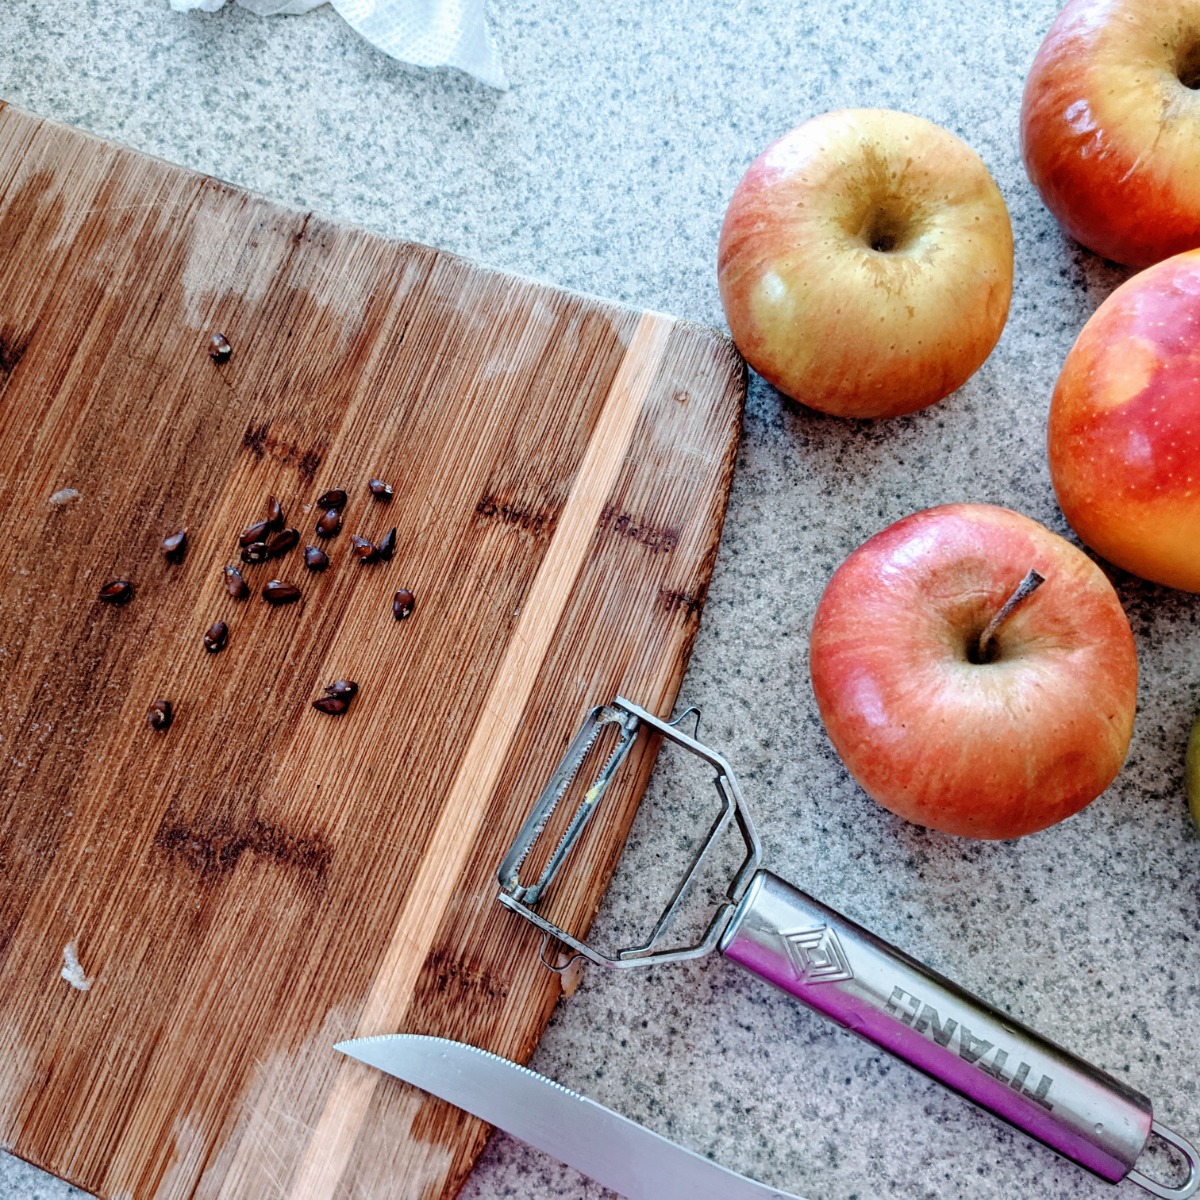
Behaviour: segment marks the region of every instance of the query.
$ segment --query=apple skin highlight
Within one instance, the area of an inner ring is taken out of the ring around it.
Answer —
[[[960,504],[923,510],[892,525],[863,544],[835,571],[817,607],[809,644],[813,691],[830,739],[853,777],[881,806],[918,825],[966,837],[1007,840],[1043,829],[1083,809],[1113,781],[1127,754],[1135,716],[1138,668],[1133,636],[1115,591],[1099,567],[1073,545],[1022,514],[990,505]],[[994,661],[972,663],[969,648],[1032,567],[1047,581],[1009,616],[996,635]]]
[[[1048,446],[1051,477],[1063,514],[1082,540],[1114,564],[1149,580],[1191,592],[1200,592],[1200,250],[1164,261],[1127,281],[1091,316],[1066,359],[1052,399],[1048,425]]]
[[[1118,263],[1140,267],[1200,245],[1200,73],[1200,0],[1071,0],[1058,15],[1036,55],[1026,80],[1021,113],[1021,147],[1028,175],[1065,232],[1091,250]]]

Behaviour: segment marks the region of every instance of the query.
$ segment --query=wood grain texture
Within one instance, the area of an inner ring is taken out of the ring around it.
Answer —
[[[485,1137],[479,1122],[335,1054],[338,1037],[402,1029],[463,1038],[520,1060],[529,1056],[557,998],[557,979],[538,964],[539,937],[495,903],[494,868],[585,711],[619,691],[662,713],[673,703],[699,619],[725,507],[744,393],[744,367],[718,335],[483,269],[427,247],[396,243],[301,212],[0,106],[0,683],[0,1140],[17,1153],[104,1197],[452,1197]],[[309,542],[317,494],[333,485],[352,494],[327,573],[309,574],[297,549],[276,563],[243,567],[254,594],[238,603],[225,594],[221,567],[236,560],[236,535],[274,495]],[[619,779],[554,902],[556,916],[585,931],[617,858],[652,761],[644,747]],[[351,532],[377,539],[393,524],[399,537],[393,562],[361,566],[348,553]],[[323,717],[309,703],[334,678],[355,678],[361,690],[345,717]],[[300,585],[301,603],[274,610],[257,593],[274,576]],[[92,989],[78,992],[59,977],[66,943],[75,941]],[[123,608],[99,604],[98,587],[118,575],[135,580],[137,596]],[[160,540],[185,525],[191,538],[184,562],[166,563]],[[166,733],[147,727],[147,706],[170,698],[178,715]],[[230,624],[229,647],[207,655],[200,636],[216,618]],[[414,617],[393,621],[390,596],[403,585],[418,596]],[[205,343],[219,329],[234,345],[229,363],[213,364]],[[397,485],[390,505],[370,499],[364,483],[376,474]]]

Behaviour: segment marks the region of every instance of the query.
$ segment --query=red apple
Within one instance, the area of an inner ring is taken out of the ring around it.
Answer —
[[[732,197],[719,237],[718,280],[726,317],[735,343],[752,367],[783,393],[810,407],[845,417],[884,417],[914,411],[938,401],[965,382],[990,354],[1005,324],[1012,290],[1013,250],[1011,227],[1005,203],[981,159],[953,134],[921,118],[881,109],[828,112],[798,127],[767,148],[749,168]]]
[[[1013,838],[1048,827],[1082,809],[1111,783],[1125,759],[1134,723],[1138,665],[1130,627],[1115,592],[1102,571],[1078,548],[1022,514],[991,505],[958,504],[928,509],[897,522],[856,549],[833,575],[818,605],[811,634],[810,663],[815,698],[832,742],[853,777],[881,805],[918,825],[976,838]],[[980,650],[981,635],[1031,569],[1045,581],[1000,620],[990,647]]]
[[[1026,82],[1021,117],[1022,149],[1029,177],[1066,232],[1095,252],[1121,263],[1141,267],[1200,244],[1200,91],[1200,0],[1073,0],[1062,9],[1038,51]]]
[[[1051,477],[1064,515],[1083,541],[1117,565],[1149,580],[1200,593],[1200,251],[1193,251],[1152,266],[1117,289],[1090,318],[1066,359],[1050,407],[1048,437]]]

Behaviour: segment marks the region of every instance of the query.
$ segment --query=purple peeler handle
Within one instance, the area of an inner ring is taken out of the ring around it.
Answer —
[[[724,955],[857,1035],[882,1048],[1110,1182],[1128,1177],[1159,1196],[1191,1196],[1193,1189],[1162,1188],[1133,1169],[1151,1134],[1153,1121],[1151,1101],[1129,1087],[1050,1042],[769,872],[758,871],[719,945]]]

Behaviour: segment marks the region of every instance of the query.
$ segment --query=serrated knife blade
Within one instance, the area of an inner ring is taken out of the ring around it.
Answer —
[[[768,1188],[682,1147],[607,1108],[517,1064],[466,1044],[428,1036],[396,1034],[343,1041],[335,1049],[441,1098],[524,1141],[631,1200],[803,1200],[790,1194]]]

